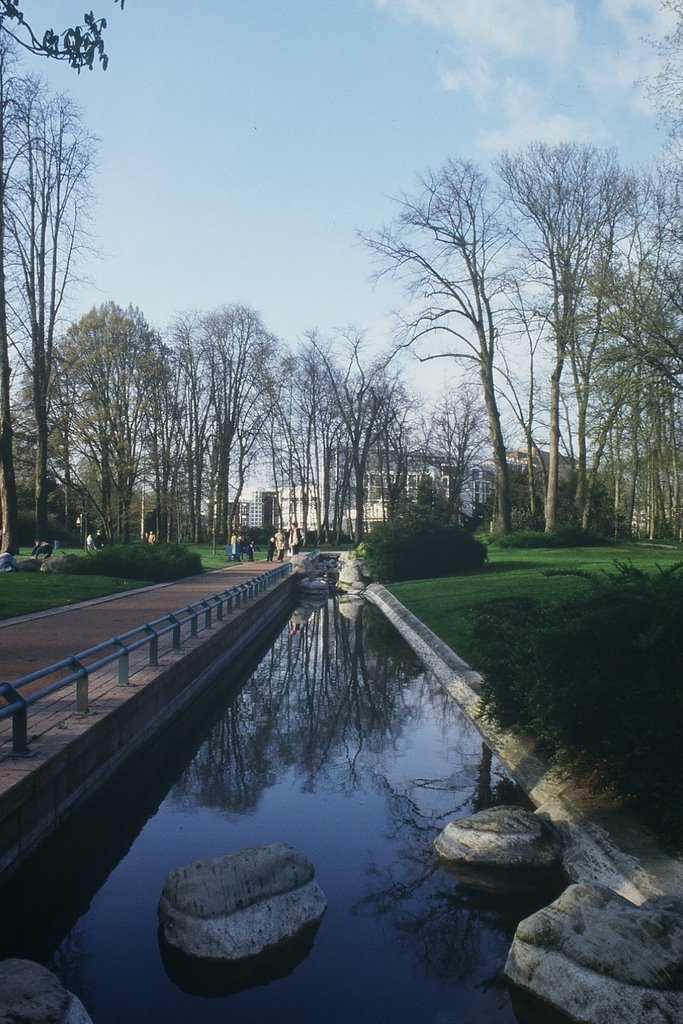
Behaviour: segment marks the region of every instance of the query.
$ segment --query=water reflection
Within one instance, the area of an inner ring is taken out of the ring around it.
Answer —
[[[316,921],[305,928],[292,940],[262,954],[238,963],[222,963],[188,957],[165,941],[160,930],[159,937],[160,955],[169,978],[181,989],[189,994],[204,997],[212,997],[230,995],[261,985],[265,985],[288,976],[311,952],[320,922]]]
[[[358,785],[357,764],[364,750],[379,756],[398,741],[405,724],[415,715],[415,708],[406,702],[406,682],[421,671],[420,663],[407,646],[400,645],[400,657],[396,645],[396,634],[392,631],[394,646],[393,654],[372,642],[382,637],[381,623],[376,622],[363,643],[363,606],[358,605],[353,618],[341,613],[338,604],[330,601],[318,606],[302,606],[293,613],[299,628],[294,634],[289,627],[255,671],[250,681],[226,710],[172,792],[171,799],[181,804],[217,807],[236,815],[257,807],[261,794],[289,769],[294,768],[302,790],[313,794],[334,764],[336,782],[351,793]],[[365,616],[379,616],[373,609],[365,609]],[[341,756],[345,771],[339,772]]]
[[[500,947],[506,951],[520,919],[554,899],[562,883],[553,878],[545,888],[539,884],[533,892],[486,892],[464,885],[435,856],[431,841],[450,818],[481,808],[480,779],[476,780],[474,793],[446,812],[434,809],[434,796],[454,791],[437,780],[415,779],[411,790],[397,791],[384,781],[395,857],[383,866],[372,863],[367,871],[370,881],[367,892],[357,905],[357,912],[383,916],[389,921],[397,942],[410,948],[411,955],[423,972],[446,984],[466,981],[475,974],[486,959],[493,932],[506,941]],[[501,802],[524,802],[522,795],[509,780],[503,779],[487,789],[486,807]],[[487,988],[505,988],[502,978],[502,960],[478,983]],[[482,744],[481,769],[490,780],[491,752]]]
[[[441,867],[430,843],[450,818],[518,797],[508,777],[455,705],[376,609],[353,602],[326,601],[296,609],[242,686],[231,671],[214,688],[212,711],[200,741],[177,730],[158,755],[138,765],[120,808],[127,805],[126,821],[136,821],[116,862],[109,859],[109,839],[121,824],[99,833],[101,865],[88,873],[96,883],[86,897],[79,886],[77,906],[61,914],[57,905],[69,901],[69,847],[62,856],[64,875],[54,875],[54,857],[45,871],[57,899],[44,897],[42,912],[51,914],[50,949],[40,943],[40,956],[84,1002],[95,1024],[178,1022],[278,1021],[282,1024],[391,1022],[395,1024],[510,1024],[516,1019],[500,974],[517,920],[536,909],[537,898],[501,897],[470,890]],[[273,841],[288,842],[315,863],[316,880],[328,898],[328,910],[316,935],[291,964],[225,986],[224,979],[188,977],[159,949],[156,908],[167,871],[189,861]],[[31,956],[28,924],[22,935],[22,955]],[[11,933],[4,943],[5,955],[14,955]],[[102,806],[99,821],[107,821],[107,807]],[[26,905],[17,891],[15,907]]]

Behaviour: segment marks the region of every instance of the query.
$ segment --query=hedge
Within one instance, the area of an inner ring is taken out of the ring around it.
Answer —
[[[475,613],[474,634],[480,649],[485,713],[506,726],[521,726],[548,744],[561,759],[597,776],[622,796],[636,800],[683,842],[683,777],[679,768],[683,743],[683,562],[648,575],[629,564],[618,564],[615,573],[590,577],[588,592],[563,603],[543,604],[532,598],[492,602]]]
[[[487,547],[462,528],[435,522],[415,523],[397,522],[375,525],[365,539],[362,552],[367,570],[373,578],[380,582],[433,578],[456,575],[460,573],[480,570],[486,561]]]

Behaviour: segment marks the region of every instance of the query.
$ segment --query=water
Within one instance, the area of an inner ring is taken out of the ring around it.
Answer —
[[[243,684],[230,672],[217,683],[201,724],[188,720],[118,782],[97,808],[45,853],[2,899],[1,956],[25,956],[45,962],[84,1003],[95,1024],[232,1024],[371,1024],[507,1024],[516,1020],[501,971],[517,921],[548,899],[484,895],[461,885],[437,861],[430,842],[450,818],[518,797],[502,766],[492,757],[473,728],[377,611],[367,606],[356,619],[331,600],[309,614],[294,616]],[[231,992],[229,984],[182,972],[165,955],[158,936],[157,904],[167,872],[182,863],[274,841],[286,841],[309,857],[329,905],[309,952],[282,977],[256,976],[247,989]]]

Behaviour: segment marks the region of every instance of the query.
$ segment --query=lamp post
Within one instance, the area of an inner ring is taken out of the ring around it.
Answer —
[[[86,540],[88,531],[87,528],[87,512],[81,512],[76,519],[76,523],[80,528],[80,533],[81,547],[86,548]]]

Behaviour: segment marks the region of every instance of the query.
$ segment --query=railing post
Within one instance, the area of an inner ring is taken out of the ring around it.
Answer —
[[[170,613],[168,617],[173,622],[172,637],[172,649],[175,651],[179,651],[181,646],[181,624],[175,614]]]
[[[74,657],[70,659],[70,664],[76,666],[78,670],[78,675],[76,681],[76,712],[80,715],[89,715],[89,676],[87,668],[78,658]]]
[[[7,682],[2,682],[0,686],[0,694],[6,699],[8,703],[16,708],[12,715],[12,754],[19,756],[26,756],[29,752],[27,733],[27,709],[23,697]]]
[[[127,647],[118,637],[114,637],[111,642],[120,648],[118,660],[118,685],[129,685],[129,653]]]
[[[149,634],[148,661],[148,666],[158,666],[158,635],[151,625],[145,624],[144,630]]]

